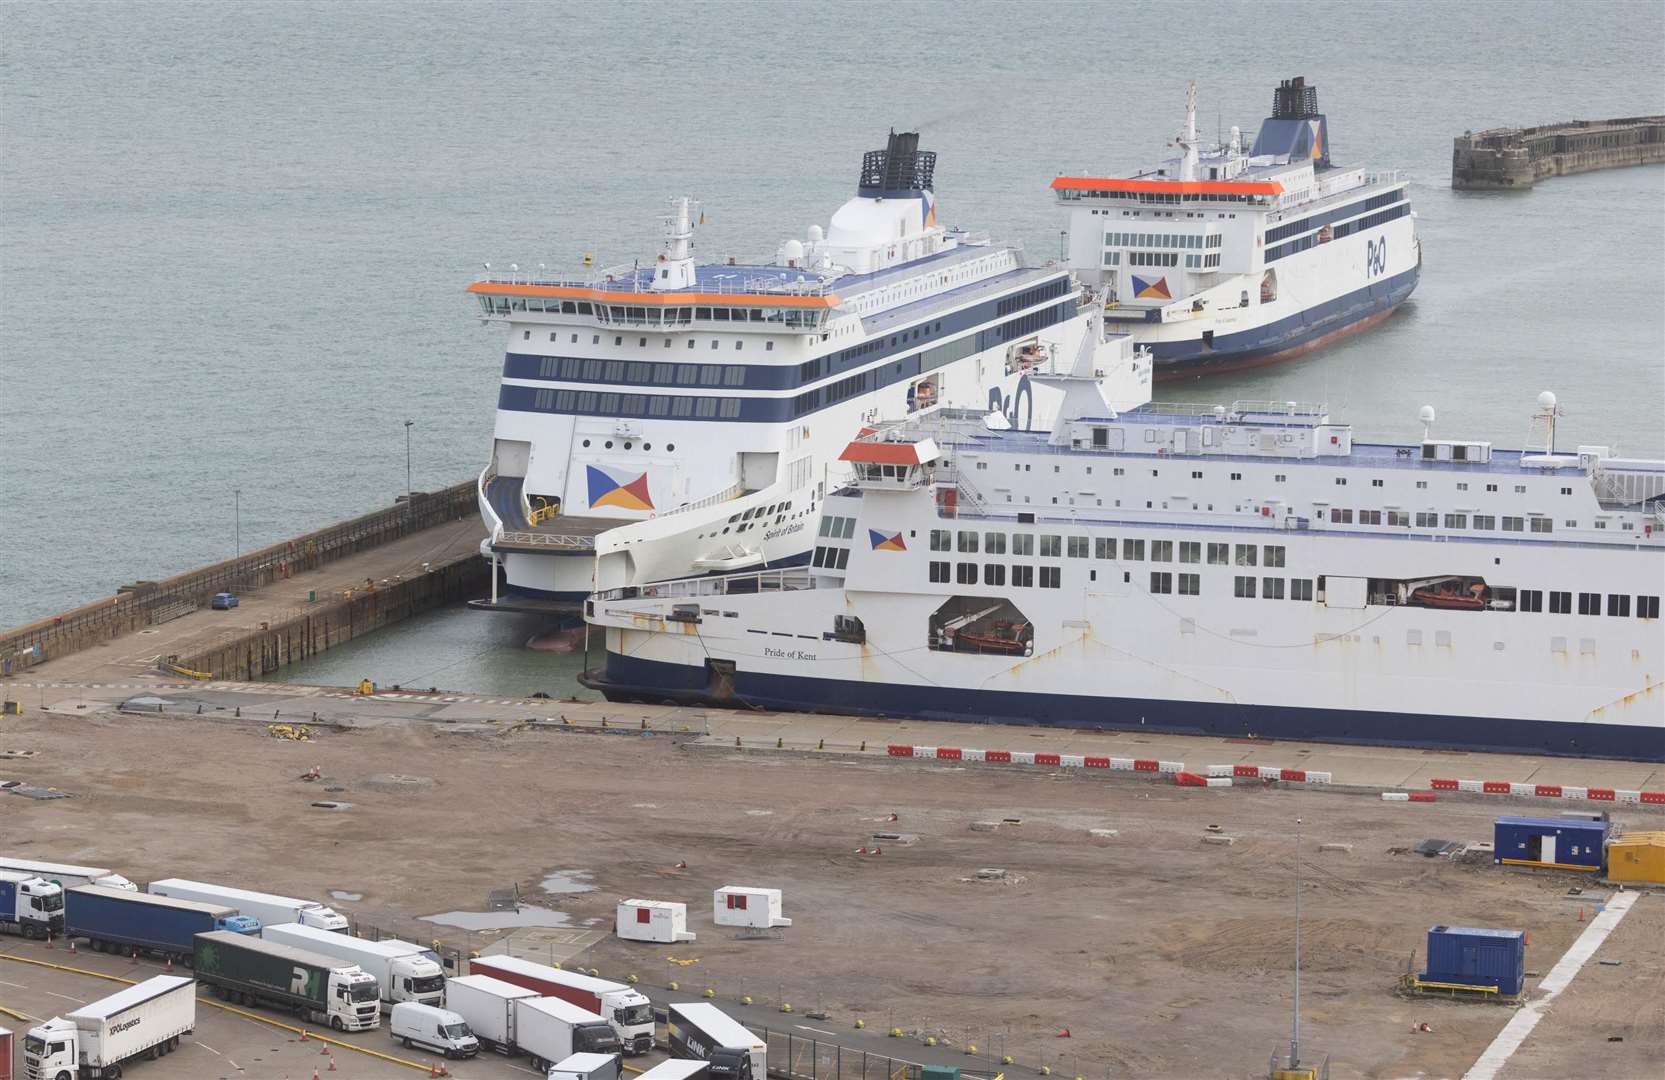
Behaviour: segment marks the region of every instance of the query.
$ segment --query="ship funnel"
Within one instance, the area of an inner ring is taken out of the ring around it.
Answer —
[[[1316,86],[1308,86],[1301,75],[1284,81],[1274,90],[1274,104],[1272,118],[1277,119],[1307,119],[1319,116]]]
[[[858,186],[858,195],[867,198],[905,196],[914,192],[933,190],[933,178],[936,153],[918,150],[919,136],[917,132],[898,133],[891,130],[885,150],[868,151],[864,156]]]
[[[1304,77],[1297,76],[1283,81],[1275,88],[1272,114],[1261,125],[1251,152],[1253,156],[1286,157],[1289,161],[1310,160],[1315,167],[1328,167],[1330,163],[1330,143],[1326,117],[1319,113],[1316,87],[1306,83]]]

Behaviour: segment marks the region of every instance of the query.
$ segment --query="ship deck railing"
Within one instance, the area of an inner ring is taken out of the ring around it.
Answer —
[[[603,602],[636,599],[676,599],[696,597],[806,591],[816,588],[815,573],[809,566],[784,568],[675,579],[636,586],[629,586],[597,592],[592,599]]]

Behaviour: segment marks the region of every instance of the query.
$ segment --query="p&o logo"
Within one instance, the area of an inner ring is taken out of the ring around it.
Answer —
[[[1377,276],[1385,272],[1387,261],[1387,238],[1383,237],[1378,241],[1367,241],[1366,265],[1367,277]]]

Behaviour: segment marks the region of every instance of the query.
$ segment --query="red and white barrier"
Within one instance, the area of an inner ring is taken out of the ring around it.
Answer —
[[[1232,765],[1211,765],[1206,767],[1206,776],[1210,778],[1251,780],[1256,782],[1271,781],[1309,785],[1310,786],[1332,784],[1332,773],[1271,766],[1260,766],[1248,764]],[[1215,786],[1230,786],[1224,784]]]
[[[1163,775],[1179,774],[1185,767],[1183,762],[1090,755],[924,746],[904,744],[888,744],[886,750],[889,757],[947,761],[977,761],[989,763],[1038,766],[1071,769],[1098,769],[1141,772]]]
[[[1553,798],[1577,801],[1598,801],[1631,804],[1665,804],[1665,791],[1643,791],[1579,786],[1442,778],[1432,778],[1428,784],[1433,791],[1454,791],[1520,797]]]

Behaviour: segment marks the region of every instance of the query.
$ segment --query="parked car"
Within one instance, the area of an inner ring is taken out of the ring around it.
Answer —
[[[211,602],[211,608],[215,610],[228,610],[238,606],[239,600],[236,595],[226,592],[222,592],[215,595]]]

